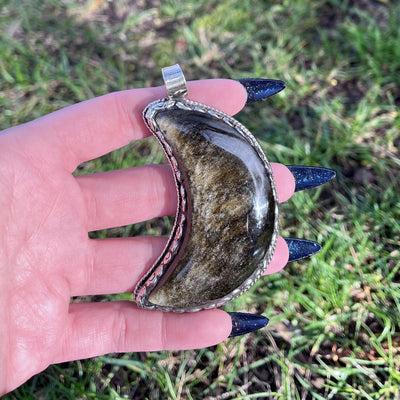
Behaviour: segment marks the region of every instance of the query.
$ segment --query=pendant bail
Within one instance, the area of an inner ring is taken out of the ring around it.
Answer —
[[[167,92],[169,99],[176,99],[180,98],[185,97],[188,91],[185,78],[180,66],[178,64],[168,67],[162,68],[162,73]]]

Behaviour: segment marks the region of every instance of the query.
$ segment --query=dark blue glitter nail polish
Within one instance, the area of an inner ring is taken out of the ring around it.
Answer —
[[[295,192],[321,185],[327,182],[335,177],[336,175],[335,171],[325,168],[319,167],[297,166],[287,166],[292,173],[294,177],[296,185],[295,188]]]
[[[288,262],[297,261],[311,256],[317,253],[321,250],[321,245],[316,242],[307,240],[295,238],[284,238],[288,246],[289,250],[289,258]]]
[[[247,92],[247,99],[246,104],[248,104],[271,96],[279,92],[284,89],[286,85],[283,81],[278,80],[266,79],[239,79],[238,81],[244,86]]]
[[[230,337],[238,336],[246,334],[262,328],[268,324],[269,319],[263,316],[254,314],[234,312],[227,313],[231,316],[232,322],[232,330],[229,336]]]

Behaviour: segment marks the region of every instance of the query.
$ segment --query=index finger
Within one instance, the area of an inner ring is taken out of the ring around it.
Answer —
[[[72,172],[81,162],[96,158],[125,145],[134,140],[140,139],[150,134],[142,119],[143,109],[152,101],[166,97],[165,86],[145,89],[135,89],[112,93],[80,103],[76,104],[43,117],[29,123],[29,138],[25,138],[38,150],[45,146],[46,158],[50,153],[57,160],[62,162],[67,169]],[[244,106],[247,96],[245,90],[241,84],[232,80],[205,80],[188,82],[189,98],[209,105],[232,115],[238,112]],[[15,128],[23,133],[27,126],[26,124]],[[41,148],[38,143],[42,144]]]

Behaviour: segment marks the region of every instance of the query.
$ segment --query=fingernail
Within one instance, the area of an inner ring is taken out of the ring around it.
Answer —
[[[227,313],[231,316],[232,322],[232,330],[229,337],[233,337],[243,335],[257,330],[262,328],[268,324],[269,319],[263,316],[247,313],[233,312]]]
[[[247,99],[246,104],[253,103],[253,102],[267,98],[279,92],[284,89],[286,85],[284,81],[269,79],[239,79],[238,81],[243,85],[247,92]]]
[[[288,246],[289,250],[289,258],[288,262],[297,261],[311,256],[317,253],[321,250],[321,245],[316,242],[307,240],[295,238],[284,238]]]
[[[296,186],[295,187],[295,192],[307,189],[321,185],[333,179],[336,175],[335,171],[327,168],[318,167],[298,166],[287,166],[292,173],[294,177]]]

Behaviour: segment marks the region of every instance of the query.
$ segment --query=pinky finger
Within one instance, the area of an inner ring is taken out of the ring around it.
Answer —
[[[217,344],[227,338],[233,328],[230,316],[221,310],[210,310],[193,313],[186,313],[182,314],[143,310],[138,308],[134,303],[127,301],[119,301],[106,303],[90,303],[70,304],[69,321],[61,348],[54,362],[59,362],[87,358],[113,352],[156,351],[161,350],[182,350],[206,347]]]

